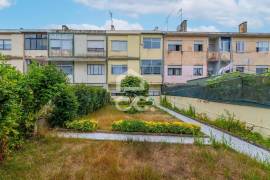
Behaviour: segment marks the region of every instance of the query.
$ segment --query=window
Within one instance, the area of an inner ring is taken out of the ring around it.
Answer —
[[[49,52],[50,56],[72,56],[73,54],[73,34],[51,34],[49,35],[50,41],[49,46],[50,44],[50,50]]]
[[[25,50],[47,50],[47,34],[25,34]]]
[[[149,96],[160,96],[160,91],[158,90],[149,90],[149,94],[148,92]]]
[[[245,42],[243,41],[237,41],[236,44],[236,52],[239,53],[244,53],[245,51]]]
[[[117,75],[126,74],[128,69],[127,66],[128,65],[112,65],[112,73],[113,75]]]
[[[160,49],[161,45],[161,39],[159,38],[144,38],[143,41],[144,49]]]
[[[267,41],[259,41],[258,43],[257,41],[256,51],[259,52],[268,52],[269,50],[269,42]]]
[[[182,74],[182,67],[180,66],[172,66],[170,67],[169,65],[168,70],[168,76],[181,76]]]
[[[222,38],[221,39],[221,51],[224,52],[230,52],[231,48],[231,39],[229,38],[224,37]]]
[[[102,64],[90,64],[88,65],[87,66],[87,74],[90,75],[104,75],[104,65]]]
[[[127,51],[128,45],[127,41],[112,41],[112,51]]]
[[[11,40],[6,39],[4,40],[0,40],[0,50],[11,50]]]
[[[182,51],[182,45],[181,41],[168,41],[168,51]]]
[[[196,76],[202,76],[203,74],[203,66],[195,66],[193,69],[193,75]]]
[[[236,71],[239,72],[244,72],[245,68],[242,66],[236,66]]]
[[[162,65],[162,61],[160,60],[142,60],[141,63],[141,74],[144,75],[150,75],[152,74],[157,75],[161,74]]]
[[[194,46],[194,52],[202,52],[203,50],[203,41],[195,41]]]
[[[256,69],[256,74],[262,74],[268,72],[268,67],[266,66],[257,66]]]
[[[90,52],[104,52],[104,41],[102,40],[88,40],[87,43],[87,51]]]

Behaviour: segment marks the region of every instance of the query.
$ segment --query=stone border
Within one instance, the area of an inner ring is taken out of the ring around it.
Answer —
[[[210,138],[206,137],[200,137],[196,138],[196,137],[176,136],[170,136],[150,135],[127,134],[121,133],[122,134],[112,133],[103,133],[99,132],[93,133],[84,133],[64,132],[56,132],[56,133],[52,135],[57,137],[64,138],[69,138],[84,139],[95,140],[116,141],[127,141],[148,142],[162,143],[181,144],[194,144],[197,142],[206,145],[211,145]]]

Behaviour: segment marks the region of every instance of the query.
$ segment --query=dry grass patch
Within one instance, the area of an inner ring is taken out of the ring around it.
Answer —
[[[178,120],[170,115],[154,107],[149,108],[147,111],[135,114],[128,114],[124,112],[117,110],[115,106],[111,105],[109,105],[87,116],[90,119],[94,119],[99,122],[98,123],[99,129],[106,130],[111,130],[112,123],[115,121],[122,120],[132,120],[137,119],[135,120],[154,121],[178,121]]]
[[[217,149],[208,146],[180,145],[146,143],[124,142],[106,142],[82,140],[56,139],[42,139],[26,143],[25,149],[13,155],[13,157],[5,161],[0,167],[0,179],[80,179],[108,179],[112,180],[117,179],[176,179],[268,179],[270,172],[269,168],[233,151],[220,147]]]

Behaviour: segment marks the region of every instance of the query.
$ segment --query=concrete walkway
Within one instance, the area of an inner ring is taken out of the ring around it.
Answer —
[[[193,123],[198,125],[201,126],[201,131],[207,135],[213,138],[218,142],[224,143],[228,144],[231,148],[239,152],[247,155],[260,161],[266,162],[270,163],[270,151],[268,151],[255,145],[254,145],[229,134],[221,131],[210,126],[204,124],[180,114],[168,109],[163,107],[159,105],[155,105],[159,108],[163,110],[182,121],[189,123]]]
[[[81,133],[61,132],[57,132],[56,135],[57,137],[70,138],[88,139],[95,140],[101,140],[122,141],[129,141],[150,142],[159,142],[164,143],[185,144],[194,144],[196,141],[200,143],[209,145],[210,143],[210,139],[208,138],[199,138],[180,136],[170,136],[142,135],[126,134],[106,133],[98,133],[100,132],[94,133]]]

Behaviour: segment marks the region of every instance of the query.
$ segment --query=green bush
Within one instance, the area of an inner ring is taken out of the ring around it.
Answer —
[[[78,113],[78,115],[86,115],[92,112],[94,112],[110,102],[110,95],[104,88],[92,87],[85,85],[75,85],[73,88],[79,104]]]
[[[125,96],[129,97],[130,102],[132,102],[135,97],[138,96],[148,96],[149,86],[149,85],[146,81],[141,78],[136,76],[132,76],[128,75],[121,81],[121,90],[125,95]]]
[[[84,132],[93,132],[97,130],[97,121],[86,119],[79,119],[81,120],[76,120],[70,121],[65,123],[67,128],[70,129],[72,129]]]
[[[192,124],[180,122],[157,122],[151,121],[131,120],[119,120],[121,121],[117,121],[112,124],[112,129],[113,131],[130,132],[136,132],[155,133],[163,133],[182,134],[189,134],[196,135],[200,133],[200,127]]]
[[[66,121],[69,121],[73,119],[77,116],[78,106],[78,102],[73,90],[70,86],[63,86],[62,89],[56,96],[53,100],[52,103],[54,106],[53,110],[49,119],[49,122],[52,127],[63,127]]]

